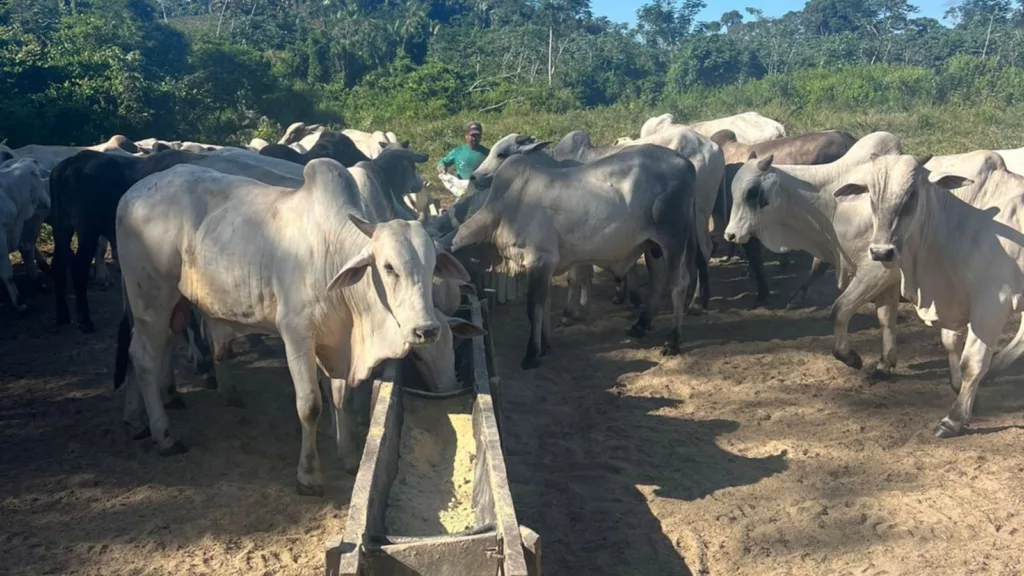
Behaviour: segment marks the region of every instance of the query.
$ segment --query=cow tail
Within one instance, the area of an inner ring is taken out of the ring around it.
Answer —
[[[994,354],[991,364],[990,371],[996,372],[1004,370],[1024,353],[1024,318],[1022,318],[1021,323],[1013,339],[1003,348]]]
[[[129,349],[132,335],[131,316],[131,311],[127,296],[127,292],[124,285],[124,280],[122,274],[122,287],[124,306],[124,311],[118,328],[114,378],[114,389],[116,390],[124,383],[130,361]]]

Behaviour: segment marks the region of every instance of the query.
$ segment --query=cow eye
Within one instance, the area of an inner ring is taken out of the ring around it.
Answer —
[[[759,207],[764,208],[768,204],[760,187],[761,186],[756,186],[747,190],[746,195],[746,199],[748,203],[752,204],[756,203]]]
[[[385,263],[384,268],[386,273],[397,277],[397,274],[393,266],[389,263]]]

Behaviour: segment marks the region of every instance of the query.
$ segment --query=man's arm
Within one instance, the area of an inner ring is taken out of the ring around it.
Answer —
[[[446,171],[448,167],[452,166],[454,163],[454,158],[457,148],[450,151],[446,156],[442,158],[437,162],[436,167],[439,171]]]

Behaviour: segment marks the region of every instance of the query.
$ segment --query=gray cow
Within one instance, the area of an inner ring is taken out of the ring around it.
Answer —
[[[600,265],[621,276],[647,248],[666,265],[652,268],[652,280],[645,310],[628,333],[637,338],[650,330],[652,318],[659,306],[666,283],[670,283],[675,315],[673,328],[662,352],[665,356],[678,354],[685,306],[685,292],[693,273],[694,252],[700,249],[692,226],[679,224],[694,221],[696,172],[692,162],[672,150],[656,145],[640,145],[586,165],[569,168],[549,168],[536,166],[520,155],[507,159],[493,176],[487,197],[480,209],[458,228],[451,243],[454,252],[476,244],[493,244],[504,258],[528,274],[527,310],[532,327],[522,369],[539,367],[539,358],[550,349],[550,326],[548,293],[552,277],[580,265]]]

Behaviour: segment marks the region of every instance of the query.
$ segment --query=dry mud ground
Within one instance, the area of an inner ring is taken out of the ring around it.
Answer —
[[[878,384],[833,360],[827,307],[836,293],[829,278],[812,291],[811,308],[789,312],[777,309],[806,272],[808,260],[797,258],[785,274],[771,263],[776,310],[746,311],[753,298],[743,265],[718,265],[712,269],[713,313],[688,319],[684,355],[666,360],[658,355],[668,315],[659,317],[656,334],[639,343],[624,337],[635,311],[610,304],[611,288],[602,274],[588,323],[555,331],[553,353],[536,372],[519,370],[527,328],[522,302],[496,308],[493,316],[506,404],[503,411],[507,463],[520,522],[541,533],[545,575],[985,574],[1019,576],[1024,568],[1024,397],[1020,364],[983,386],[971,434],[953,440],[935,441],[930,432],[953,401],[937,331],[923,326],[904,304],[897,336],[901,359],[897,377]],[[120,426],[122,393],[112,391],[113,343],[121,301],[119,291],[90,292],[98,333],[91,335],[53,326],[50,295],[33,297],[34,311],[0,330],[6,352],[0,360],[0,574],[320,574],[324,539],[342,530],[353,480],[335,462],[324,417],[320,447],[328,489],[324,499],[295,496],[294,477],[300,439],[293,395],[282,360],[242,355],[246,409],[224,408],[180,360],[177,378],[188,408],[170,413],[174,428],[192,450],[180,457],[159,458],[150,441],[130,441]],[[869,365],[881,345],[872,309],[868,307],[853,322],[853,341]]]

